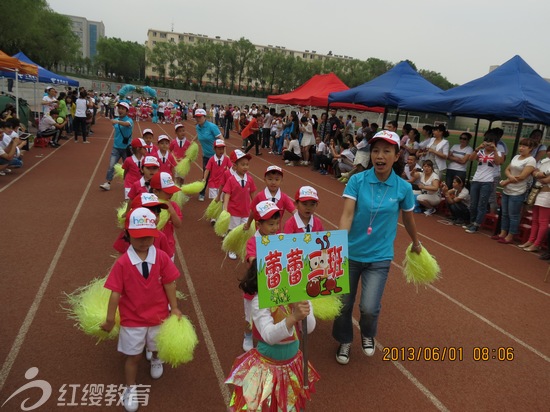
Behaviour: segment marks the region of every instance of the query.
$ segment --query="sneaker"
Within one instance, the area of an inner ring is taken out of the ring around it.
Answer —
[[[99,186],[102,190],[107,191],[109,191],[111,187],[111,186],[109,182],[106,182],[100,185]]]
[[[7,174],[3,171],[0,171],[0,176],[4,176]]]
[[[137,391],[136,386],[133,385],[126,388],[123,394],[123,406],[127,412],[136,412],[139,407],[139,403]]]
[[[82,144],[88,144],[91,142],[87,140],[82,142],[84,143]]]
[[[8,174],[12,173],[12,170],[8,168],[4,169],[4,171],[7,175]]]
[[[290,162],[290,160],[285,160],[284,163],[288,165]]]
[[[159,379],[163,374],[163,365],[161,360],[157,358],[152,358],[151,361],[150,370],[150,374],[153,379]]]
[[[237,254],[234,252],[228,252],[228,255],[229,259],[234,260],[238,259],[237,258]]]
[[[146,346],[145,350],[145,354],[147,361],[151,361],[152,357],[152,351],[150,351]]]
[[[349,360],[351,347],[351,343],[344,343],[339,345],[336,355],[336,359],[338,363],[344,365],[348,364]]]
[[[244,336],[243,343],[242,348],[243,346],[243,351],[247,352],[248,351],[252,349],[253,349],[253,342],[252,333],[245,333]]]
[[[462,226],[466,223],[462,220],[456,220],[453,224],[456,226]]]
[[[198,200],[198,201],[203,202],[205,199],[204,195],[199,195]]]
[[[322,174],[320,175],[327,175],[328,174],[327,170],[322,169],[320,173]]]
[[[464,229],[468,229],[472,224],[470,223],[466,223],[462,225],[463,230]]]
[[[302,160],[302,161],[299,162],[300,165],[306,165],[306,162]]]
[[[477,232],[478,230],[478,226],[474,224],[472,224],[465,230],[467,234],[468,233],[473,234]]]
[[[424,215],[429,216],[435,213],[436,211],[436,209],[435,208],[431,208],[424,211]]]
[[[345,173],[341,173],[341,176],[345,178],[349,178],[349,172],[343,172]]]
[[[371,338],[362,336],[362,347],[363,351],[366,356],[373,356],[375,352],[375,343],[374,338]]]
[[[216,222],[216,219],[211,219],[210,222],[211,225],[214,226]]]
[[[295,166],[295,165],[293,161],[290,162],[286,165],[291,166]]]

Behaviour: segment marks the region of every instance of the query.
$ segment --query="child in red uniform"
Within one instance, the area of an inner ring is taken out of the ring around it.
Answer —
[[[175,126],[176,138],[171,141],[169,148],[170,151],[174,156],[177,162],[181,161],[185,156],[187,150],[191,143],[185,136],[185,126],[182,124],[176,124]],[[176,183],[181,186],[183,182],[184,177],[176,174],[175,179]]]
[[[160,135],[157,142],[158,146],[157,157],[159,158],[160,168],[160,172],[164,172],[168,173],[173,176],[175,176],[175,166],[178,164],[174,156],[170,151],[170,138],[166,135]]]
[[[159,162],[157,157],[153,156],[145,156],[142,162],[141,169],[142,177],[138,181],[134,182],[128,193],[128,197],[131,201],[137,196],[142,193],[150,192],[150,187],[149,189],[150,182],[153,176],[158,173],[159,169]]]
[[[208,195],[209,199],[218,199],[219,197],[220,188],[222,188],[225,181],[224,174],[227,170],[230,170],[233,165],[229,157],[224,154],[225,148],[225,142],[221,139],[217,139],[214,143],[214,147],[215,155],[211,157],[207,163],[204,174],[203,180],[208,182]],[[211,219],[211,223],[215,223],[215,219]]]
[[[230,159],[233,164],[233,168],[223,187],[224,199],[223,211],[224,209],[231,215],[229,229],[229,231],[240,225],[246,223],[250,214],[250,204],[256,188],[253,178],[248,172],[251,155],[245,153],[237,149],[230,154]],[[233,260],[237,259],[237,255],[233,252],[229,252],[228,257]]]
[[[134,182],[138,181],[142,177],[141,168],[141,162],[146,152],[144,148],[146,144],[144,140],[140,138],[132,139],[131,147],[133,155],[126,158],[123,163],[122,167],[124,170],[124,177],[125,199],[128,199],[128,194]]]
[[[151,378],[157,379],[161,377],[163,372],[162,362],[157,356],[155,339],[162,321],[172,314],[181,318],[182,314],[178,307],[175,281],[180,275],[178,270],[167,254],[153,246],[154,238],[159,235],[155,225],[156,219],[152,212],[144,208],[133,209],[128,218],[126,228],[130,236],[131,245],[126,253],[119,257],[108,276],[105,287],[111,291],[106,320],[101,326],[104,331],[111,331],[115,324],[115,314],[118,307],[121,324],[118,343],[118,351],[126,355],[125,368],[125,378],[126,388],[123,395],[123,404],[127,411],[137,411],[140,397],[136,385],[137,370],[146,344],[153,352],[150,369]]]
[[[283,232],[287,234],[294,233],[313,232],[324,231],[323,226],[321,221],[314,213],[317,207],[319,200],[316,190],[310,186],[304,186],[299,188],[295,196],[296,204],[296,211],[293,216],[286,221]]]
[[[253,333],[258,340],[257,348],[250,350],[236,359],[225,383],[235,385],[234,391],[228,411],[303,411],[306,407],[306,402],[315,391],[315,384],[321,377],[308,361],[307,389],[304,385],[304,376],[303,355],[299,349],[301,332],[301,321],[306,319],[308,333],[312,332],[316,325],[310,301],[304,301],[260,310],[257,296],[258,284],[256,263],[253,259],[244,279],[242,279],[239,286],[244,292],[254,296],[251,305],[251,313]]]
[[[281,216],[279,222],[280,226],[279,231],[282,231],[282,223],[283,215],[285,210],[291,213],[295,211],[294,203],[291,198],[280,190],[283,178],[283,170],[279,167],[271,164],[267,169],[264,175],[264,180],[266,184],[266,188],[262,191],[257,193],[251,204],[251,213],[247,222],[243,228],[248,231],[253,218],[256,205],[261,201],[270,200],[276,204],[280,211]]]
[[[142,137],[146,144],[145,148],[146,150],[146,155],[157,156],[158,148],[154,145],[153,140],[154,142],[154,135],[152,129],[144,129]]]
[[[167,209],[168,205],[159,201],[157,196],[151,193],[142,193],[134,198],[131,203],[130,210],[142,207],[146,208],[155,214],[158,223],[158,218],[162,209]],[[128,249],[130,245],[130,238],[126,229],[123,229],[113,244],[114,249],[121,254],[125,253]],[[154,239],[154,246],[167,253],[170,253],[170,248],[166,236],[163,232],[159,231],[159,236]]]
[[[169,218],[165,225],[161,229],[166,236],[171,249],[170,257],[174,260],[175,254],[175,247],[174,228],[180,228],[182,224],[182,213],[178,205],[174,202],[170,200],[173,194],[179,191],[181,189],[176,186],[170,174],[163,172],[154,175],[150,183],[152,191],[160,200],[165,202],[168,206],[167,210],[169,214]]]

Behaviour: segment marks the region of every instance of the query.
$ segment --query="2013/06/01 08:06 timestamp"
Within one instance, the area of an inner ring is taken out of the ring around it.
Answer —
[[[435,347],[387,347],[383,348],[383,361],[390,361],[463,361],[466,352],[463,347],[442,346],[444,347],[433,346]],[[489,347],[477,346],[472,348],[472,355],[471,360],[476,362],[495,361],[513,361],[515,356],[513,347],[499,347],[493,348]]]

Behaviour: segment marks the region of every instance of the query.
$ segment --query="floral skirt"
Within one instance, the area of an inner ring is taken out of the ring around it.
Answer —
[[[305,389],[303,383],[303,356],[301,350],[290,360],[278,361],[262,356],[255,348],[236,358],[226,383],[235,385],[229,411],[243,411],[282,412],[299,411],[305,408],[306,401],[310,399],[310,394],[315,392],[314,384],[321,378],[318,373],[308,361],[308,375],[309,387]]]

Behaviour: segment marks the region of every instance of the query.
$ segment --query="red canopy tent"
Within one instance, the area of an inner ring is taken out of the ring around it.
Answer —
[[[299,106],[304,106],[321,107],[326,108],[328,105],[328,95],[333,92],[340,91],[344,91],[350,89],[333,73],[316,75],[290,93],[278,95],[270,95],[267,99],[267,103],[292,105]],[[384,112],[384,108],[378,107],[369,107],[357,104],[343,103],[332,103],[330,108],[334,108],[382,113]]]

